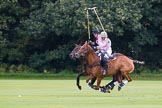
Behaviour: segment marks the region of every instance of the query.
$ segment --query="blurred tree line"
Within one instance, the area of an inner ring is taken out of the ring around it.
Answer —
[[[74,47],[74,43],[81,44],[88,39],[87,32],[87,25],[86,12],[83,10],[87,7],[97,7],[97,12],[100,17],[103,24],[105,28],[108,33],[109,37],[112,41],[113,52],[119,52],[133,58],[133,59],[144,60],[146,64],[145,66],[149,67],[151,69],[158,69],[162,68],[162,48],[160,44],[162,40],[162,0],[94,0],[0,0],[0,63],[2,68],[3,66],[7,69],[12,66],[13,67],[17,67],[26,66],[36,70],[41,71],[45,69],[54,71],[58,72],[63,69],[75,69],[79,63],[78,61],[74,61],[69,58],[69,54]],[[90,11],[89,15],[90,19],[90,24],[91,30],[96,29],[102,30],[100,25],[94,12]]]

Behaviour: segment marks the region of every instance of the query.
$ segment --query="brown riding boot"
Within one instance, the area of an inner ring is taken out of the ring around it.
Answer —
[[[107,72],[108,66],[106,62],[104,66],[103,65],[102,75],[104,75],[105,76]]]
[[[107,58],[104,58],[103,61],[103,66],[102,75],[104,75],[105,77],[108,67],[108,63],[107,65],[108,61]]]

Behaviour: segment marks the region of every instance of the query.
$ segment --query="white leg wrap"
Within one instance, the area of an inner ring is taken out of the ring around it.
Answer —
[[[128,82],[128,80],[123,81],[124,84],[126,85]]]
[[[118,83],[118,81],[116,81],[112,84],[117,85]]]

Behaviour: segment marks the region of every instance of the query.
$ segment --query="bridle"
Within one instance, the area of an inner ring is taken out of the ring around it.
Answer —
[[[80,49],[82,49],[82,54],[81,55],[84,57],[88,57],[88,52],[91,52],[89,47],[90,47],[87,43],[85,47],[84,44]],[[86,58],[86,63],[89,68],[92,68],[96,66],[101,66],[101,61],[98,59],[97,58],[93,64],[89,64]],[[80,50],[79,51],[80,54]]]

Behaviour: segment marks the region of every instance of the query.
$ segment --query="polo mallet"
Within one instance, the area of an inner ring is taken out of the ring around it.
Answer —
[[[101,26],[104,32],[105,30],[99,17],[96,11],[96,8],[98,7],[94,7],[90,9],[93,10],[95,13]]]
[[[83,9],[86,11],[87,15],[87,24],[88,28],[87,26],[88,30],[88,39],[90,39],[90,33],[89,20],[89,10],[91,9],[88,8]]]

